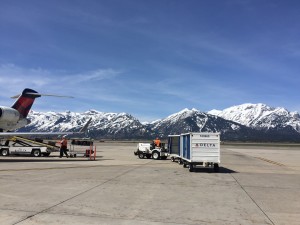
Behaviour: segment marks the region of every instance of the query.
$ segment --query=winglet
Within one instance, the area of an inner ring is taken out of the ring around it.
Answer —
[[[86,124],[80,129],[79,133],[82,133],[86,131],[88,127],[91,122],[92,118],[90,118]]]

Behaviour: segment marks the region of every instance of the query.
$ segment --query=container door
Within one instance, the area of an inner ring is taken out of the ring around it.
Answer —
[[[187,158],[187,137],[185,134],[182,139],[183,141],[183,158]]]
[[[168,137],[168,151],[171,155],[172,153],[172,137]]]
[[[189,134],[187,137],[186,135],[186,140],[187,144],[186,142],[187,147],[187,151],[186,156],[187,154],[186,158],[189,159],[190,159],[191,155],[190,157],[191,149],[191,137]]]
[[[175,136],[173,137],[172,138],[172,144],[171,148],[172,150],[172,154],[176,154],[179,155],[180,153],[180,138],[179,136]]]

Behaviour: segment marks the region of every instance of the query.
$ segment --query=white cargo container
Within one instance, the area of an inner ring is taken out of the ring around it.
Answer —
[[[204,167],[213,167],[215,172],[218,172],[219,168],[220,160],[220,133],[200,132],[202,133],[191,133],[181,134],[180,139],[180,145],[181,143],[180,151],[181,161],[184,167],[189,166],[189,171],[192,172],[197,165]]]

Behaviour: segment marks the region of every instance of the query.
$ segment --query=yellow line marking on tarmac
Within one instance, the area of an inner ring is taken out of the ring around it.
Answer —
[[[285,166],[285,165],[274,161],[270,160],[260,157],[254,157],[256,158],[269,163],[280,166]]]

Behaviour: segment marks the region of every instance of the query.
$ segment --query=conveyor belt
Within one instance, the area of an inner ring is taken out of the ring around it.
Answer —
[[[33,140],[22,137],[16,136],[14,136],[9,139],[10,141],[19,142],[30,143],[35,145],[40,146],[46,147],[52,149],[57,149],[58,147],[59,146],[55,146],[47,144],[42,142],[38,142]]]

